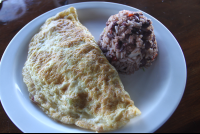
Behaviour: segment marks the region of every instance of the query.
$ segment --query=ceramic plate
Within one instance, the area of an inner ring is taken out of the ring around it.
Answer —
[[[29,100],[27,88],[22,79],[22,68],[27,57],[29,42],[33,35],[37,33],[40,27],[45,21],[46,19],[55,15],[55,14],[64,10],[73,5],[77,10],[81,23],[87,27],[94,36],[97,41],[99,36],[106,24],[107,19],[112,15],[117,13],[121,10],[127,9],[125,10],[139,11],[138,9],[128,6],[114,3],[102,2],[85,2],[83,3],[79,3],[63,6],[52,10],[34,19],[19,31],[9,44],[5,51],[1,60],[0,77],[0,91],[1,101],[4,108],[9,117],[20,130],[27,133],[43,132],[47,133],[48,132],[93,132],[91,131],[85,130],[72,125],[64,125],[56,122],[47,116],[35,105]],[[152,20],[159,49],[159,54],[156,60],[151,67],[144,70],[146,71],[140,70],[131,75],[120,75],[122,81],[126,90],[134,101],[136,106],[141,110],[142,115],[133,119],[126,125],[122,128],[111,132],[137,132],[144,133],[156,131],[161,125],[163,125],[176,109],[181,99],[184,92],[186,81],[186,65],[183,53],[177,41],[167,28],[157,20],[148,14],[143,12],[145,16]]]

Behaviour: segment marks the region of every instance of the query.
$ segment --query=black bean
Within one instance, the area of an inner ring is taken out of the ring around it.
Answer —
[[[139,33],[139,34],[143,34],[143,32],[140,28]]]
[[[125,45],[127,44],[123,44],[122,40],[121,42],[120,40],[116,46],[117,49],[121,52],[125,49]]]
[[[145,44],[145,49],[149,50],[147,49],[151,48],[151,43],[148,41],[146,41]]]
[[[120,53],[121,52],[124,50],[125,46],[123,44],[120,49]]]
[[[135,34],[140,30],[137,28],[133,27],[131,32],[134,34]]]
[[[138,17],[139,17],[139,13],[135,13],[134,15]]]
[[[139,29],[136,33],[138,35],[143,34],[143,31]]]
[[[120,40],[116,46],[117,49],[121,49],[121,48],[123,44],[122,40],[121,42]]]
[[[141,63],[140,66],[140,67],[144,67],[146,65],[146,61],[147,62],[145,58],[143,58],[140,63]]]
[[[146,33],[149,35],[152,33],[151,29],[150,31],[149,29]]]
[[[141,52],[144,56],[145,54],[145,49],[141,49]]]
[[[107,48],[101,48],[102,52],[105,53],[108,51]]]
[[[152,40],[154,43],[155,39],[155,35],[153,35],[153,38]]]
[[[146,39],[151,35],[152,31],[148,30],[149,31],[143,31],[143,38]]]
[[[142,38],[143,42],[146,42],[146,38],[144,38],[144,35]]]
[[[134,39],[134,47],[138,46],[136,44],[136,39]]]
[[[134,27],[133,26],[132,31],[133,33],[137,32],[139,29]]]
[[[142,27],[145,28],[149,27],[151,23],[150,20],[146,20],[148,21],[144,23],[143,22]]]
[[[140,22],[140,20],[138,16],[134,15],[134,18],[136,22]]]
[[[111,39],[114,38],[114,35],[109,33],[107,33],[107,37]]]
[[[128,68],[126,67],[122,70],[126,70]]]
[[[152,59],[153,58],[149,57],[146,59],[147,61],[152,60]]]
[[[114,33],[115,31],[115,26],[119,26],[118,25],[116,20],[112,25],[111,29]]]
[[[113,24],[115,26],[119,25],[118,24],[116,20]]]
[[[109,62],[111,63],[112,59],[113,58],[107,57],[106,57]],[[107,55],[105,54],[104,54],[105,56]]]
[[[133,27],[132,31],[130,31],[134,34],[138,35],[143,34],[143,31],[140,29]]]
[[[132,53],[129,51],[127,51],[126,54],[129,55]]]
[[[125,39],[128,39],[130,35],[131,34],[125,34]]]

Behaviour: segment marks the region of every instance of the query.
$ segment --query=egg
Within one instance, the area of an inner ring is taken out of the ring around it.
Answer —
[[[65,10],[46,20],[46,21],[41,27],[38,33],[34,35],[30,42],[27,59],[22,70],[23,80],[26,85],[29,92],[30,100],[38,106],[51,118],[63,124],[74,124],[82,128],[93,130],[99,132],[114,130],[119,128],[128,123],[130,119],[141,114],[140,110],[135,106],[129,95],[125,90],[117,71],[108,61],[101,50],[98,46],[89,30],[79,22],[76,9],[73,6]]]

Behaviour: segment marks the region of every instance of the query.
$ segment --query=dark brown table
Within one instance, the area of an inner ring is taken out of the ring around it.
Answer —
[[[163,133],[170,133],[175,132],[180,133],[185,132],[189,132],[200,133],[200,0],[108,0],[108,2],[112,2],[119,3],[131,6],[142,10],[151,15],[157,19],[167,27],[172,33],[175,37],[179,43],[183,51],[186,60],[187,68],[187,81],[185,91],[182,99],[179,105],[176,110],[166,123],[157,130],[156,133],[160,132]],[[4,0],[4,2],[0,4],[0,56],[2,57],[4,51],[11,40],[20,29],[33,19],[46,12],[59,6],[70,4],[76,2],[82,2],[87,0],[24,0]],[[21,133],[21,131],[14,125],[5,112],[1,104],[0,107],[0,133]]]

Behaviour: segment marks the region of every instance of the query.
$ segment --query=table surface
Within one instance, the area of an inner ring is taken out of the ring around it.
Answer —
[[[187,81],[185,91],[181,101],[179,105],[171,117],[167,121],[167,122],[158,129],[155,133],[169,133],[176,132],[180,133],[185,132],[189,132],[200,133],[200,0],[110,0],[107,2],[112,2],[119,3],[131,6],[139,9],[151,15],[157,19],[167,27],[172,33],[175,37],[179,43],[183,51],[186,60],[187,68]],[[0,4],[0,56],[2,56],[7,46],[11,40],[21,28],[25,26],[29,22],[33,19],[46,12],[50,10],[64,5],[73,3],[87,1],[85,0],[4,0],[4,2]],[[21,133],[21,131],[14,125],[5,112],[1,104],[0,107],[0,133]]]

